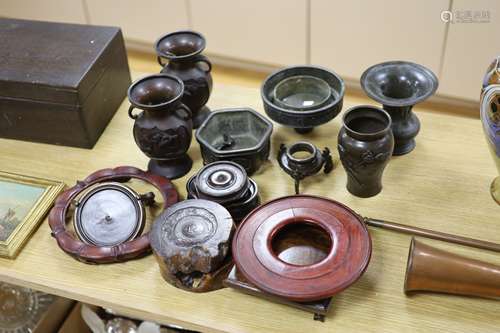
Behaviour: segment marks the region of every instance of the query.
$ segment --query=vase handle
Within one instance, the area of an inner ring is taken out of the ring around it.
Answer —
[[[181,103],[179,107],[180,108],[176,110],[183,109],[187,114],[187,116],[184,116],[180,114],[177,112],[178,115],[184,120],[188,120],[192,119],[192,111],[185,105]]]
[[[138,115],[139,114],[133,114],[132,112],[135,107],[132,105],[131,104],[128,110],[128,114],[130,118],[134,120],[137,119]]]
[[[201,54],[197,54],[193,59],[193,62],[204,62],[208,67],[207,73],[211,72],[212,68],[212,64],[211,63],[207,57]]]
[[[162,57],[158,56],[157,57],[157,61],[161,67],[163,67],[167,64],[162,62]]]

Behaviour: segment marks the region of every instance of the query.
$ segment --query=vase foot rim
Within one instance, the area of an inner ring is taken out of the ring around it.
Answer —
[[[294,128],[295,132],[297,132],[299,134],[306,134],[311,133],[314,129],[314,127],[307,127],[305,128]]]
[[[187,154],[178,159],[172,160],[157,160],[151,159],[148,164],[148,171],[153,173],[167,178],[171,180],[179,178],[185,175],[191,170],[193,162],[191,158]]]
[[[347,189],[349,193],[357,197],[362,198],[368,198],[373,197],[379,194],[382,190],[382,188],[376,189],[376,191],[369,191],[371,192],[365,191],[363,192],[359,191],[359,192],[350,188],[348,185]]]
[[[416,143],[414,139],[404,144],[397,145],[396,144],[393,152],[393,156],[399,156],[407,154],[414,150],[416,146]]]

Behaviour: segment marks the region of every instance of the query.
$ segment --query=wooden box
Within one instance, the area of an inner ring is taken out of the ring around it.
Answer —
[[[88,148],[92,148],[122,102],[131,81],[122,34],[120,28],[9,19],[0,19],[0,137]]]

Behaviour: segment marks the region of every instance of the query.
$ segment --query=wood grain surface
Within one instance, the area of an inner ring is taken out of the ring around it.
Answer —
[[[203,294],[194,294],[174,288],[165,282],[160,275],[158,266],[152,256],[126,263],[107,265],[88,265],[75,260],[60,250],[50,235],[48,224],[43,223],[16,260],[0,259],[0,280],[20,284],[93,304],[110,307],[127,314],[164,323],[172,323],[206,332],[430,332],[498,332],[500,325],[500,302],[455,296],[425,294],[407,298],[403,292],[404,275],[410,236],[369,228],[373,239],[373,255],[367,271],[357,283],[334,298],[332,308],[324,323],[313,321],[311,314],[227,289]],[[332,173],[308,178],[300,186],[304,193],[330,197],[347,205],[361,214],[427,228],[500,242],[500,207],[490,198],[489,185],[496,173],[484,140],[479,120],[428,113],[418,105],[415,109],[422,123],[422,129],[417,139],[417,148],[409,155],[393,158],[385,171],[382,194],[368,199],[355,198],[345,189],[346,175],[339,163],[335,144],[341,115],[309,136],[300,136],[292,130],[276,124],[272,139],[272,159],[253,177],[259,185],[263,202],[280,196],[292,194],[294,190],[291,178],[279,169],[275,156],[281,143],[290,144],[299,139],[308,139],[321,148],[327,146],[332,149],[336,166]],[[131,165],[145,169],[148,161],[135,144],[132,135],[132,122],[127,116],[128,102],[124,102],[93,150],[63,147],[0,139],[0,170],[48,178],[58,178],[71,185],[98,169],[122,165]],[[258,89],[216,84],[208,105],[212,108],[249,106],[263,112]],[[427,240],[433,246],[499,264],[500,255]],[[195,163],[190,174],[174,182],[182,195],[186,195],[185,182],[202,164],[197,143],[193,142],[190,151]],[[366,103],[366,99],[352,97],[345,100],[344,110],[354,105]]]

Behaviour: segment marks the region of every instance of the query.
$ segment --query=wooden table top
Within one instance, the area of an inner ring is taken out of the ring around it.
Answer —
[[[102,265],[89,265],[77,262],[59,249],[45,221],[15,260],[0,259],[0,279],[93,304],[109,307],[129,315],[165,323],[172,323],[206,332],[395,332],[498,332],[500,325],[500,302],[456,296],[425,294],[407,297],[402,292],[410,236],[370,228],[373,244],[372,260],[365,274],[357,283],[334,298],[332,308],[324,323],[313,321],[311,314],[273,303],[229,289],[202,294],[191,293],[174,288],[165,282],[160,275],[158,266],[152,256],[122,264]],[[340,116],[306,136],[300,136],[292,130],[276,124],[273,132],[271,160],[253,177],[259,185],[263,201],[293,193],[293,180],[279,169],[275,156],[281,143],[290,144],[300,139],[308,139],[321,148],[328,146],[332,150],[336,167],[332,174],[311,177],[302,183],[301,190],[305,193],[329,197],[348,205],[362,215],[488,240],[500,243],[500,207],[490,198],[489,185],[496,172],[486,146],[479,120],[429,113],[417,106],[416,110],[423,127],[417,139],[417,148],[409,155],[393,158],[387,168],[384,177],[384,191],[374,198],[362,199],[350,195],[345,188],[346,175],[338,160],[336,139],[340,123]],[[89,150],[0,139],[0,170],[62,180],[70,186],[97,169],[122,165],[131,165],[146,169],[147,159],[136,146],[131,133],[133,123],[127,116],[125,101],[94,148]],[[209,103],[210,108],[248,106],[263,112],[258,89],[216,85]],[[433,241],[424,241],[429,244],[494,263],[500,264],[500,255]],[[194,139],[189,153],[195,161],[191,174],[202,166],[198,145]],[[343,110],[360,103],[358,98],[346,98]],[[185,195],[185,177],[175,182],[181,194]]]

